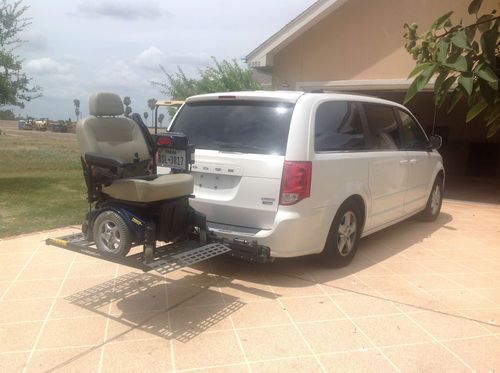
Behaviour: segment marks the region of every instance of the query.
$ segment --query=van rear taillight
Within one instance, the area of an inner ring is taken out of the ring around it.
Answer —
[[[295,204],[304,199],[309,197],[311,188],[312,164],[310,161],[285,161],[284,166],[281,186],[280,201],[280,205],[284,205],[287,206]]]

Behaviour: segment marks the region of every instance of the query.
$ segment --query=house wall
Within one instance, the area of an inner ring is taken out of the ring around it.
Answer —
[[[456,11],[452,18],[456,23],[462,18],[467,22],[473,19],[466,13],[470,0],[349,0],[343,5],[276,54],[274,57],[273,82],[276,88],[285,87],[296,89],[296,82],[359,79],[405,79],[416,64],[404,48],[403,27],[404,23],[416,22],[422,31],[426,31],[435,19],[450,10]],[[498,8],[498,0],[485,0],[482,10]]]

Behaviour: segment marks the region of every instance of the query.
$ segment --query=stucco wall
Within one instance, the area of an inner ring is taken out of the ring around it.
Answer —
[[[323,81],[357,79],[406,79],[415,64],[404,48],[403,27],[404,23],[417,22],[423,31],[427,29],[434,19],[450,10],[454,10],[453,20],[458,21],[461,17],[466,22],[471,20],[466,11],[470,0],[350,0],[343,5],[274,56],[273,79],[276,89],[286,85],[292,89],[297,88],[295,82]],[[498,0],[486,0],[483,5],[483,9],[492,9],[498,6]]]

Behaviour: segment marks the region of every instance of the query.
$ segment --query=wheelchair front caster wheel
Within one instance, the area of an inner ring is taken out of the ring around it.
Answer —
[[[144,258],[146,263],[150,263],[153,259],[154,255],[154,248],[149,246],[146,246],[144,249]]]

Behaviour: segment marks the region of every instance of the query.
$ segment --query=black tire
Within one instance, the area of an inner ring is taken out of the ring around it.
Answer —
[[[130,232],[125,222],[117,213],[108,210],[103,212],[98,215],[94,222],[93,231],[93,238],[98,250],[104,253],[110,253],[123,256],[127,255],[131,247],[131,237]]]
[[[333,221],[327,238],[323,252],[323,256],[331,267],[343,267],[348,265],[352,260],[356,253],[361,234],[362,224],[362,215],[358,205],[353,201],[346,201],[338,210]],[[342,234],[342,230],[341,225],[345,226],[347,217],[350,219],[355,219],[355,230],[347,233],[350,240],[346,240],[346,233]]]
[[[426,206],[424,210],[418,214],[418,218],[423,221],[430,222],[435,221],[439,215],[441,209],[443,198],[443,180],[441,176],[438,176],[435,181],[431,190]]]

